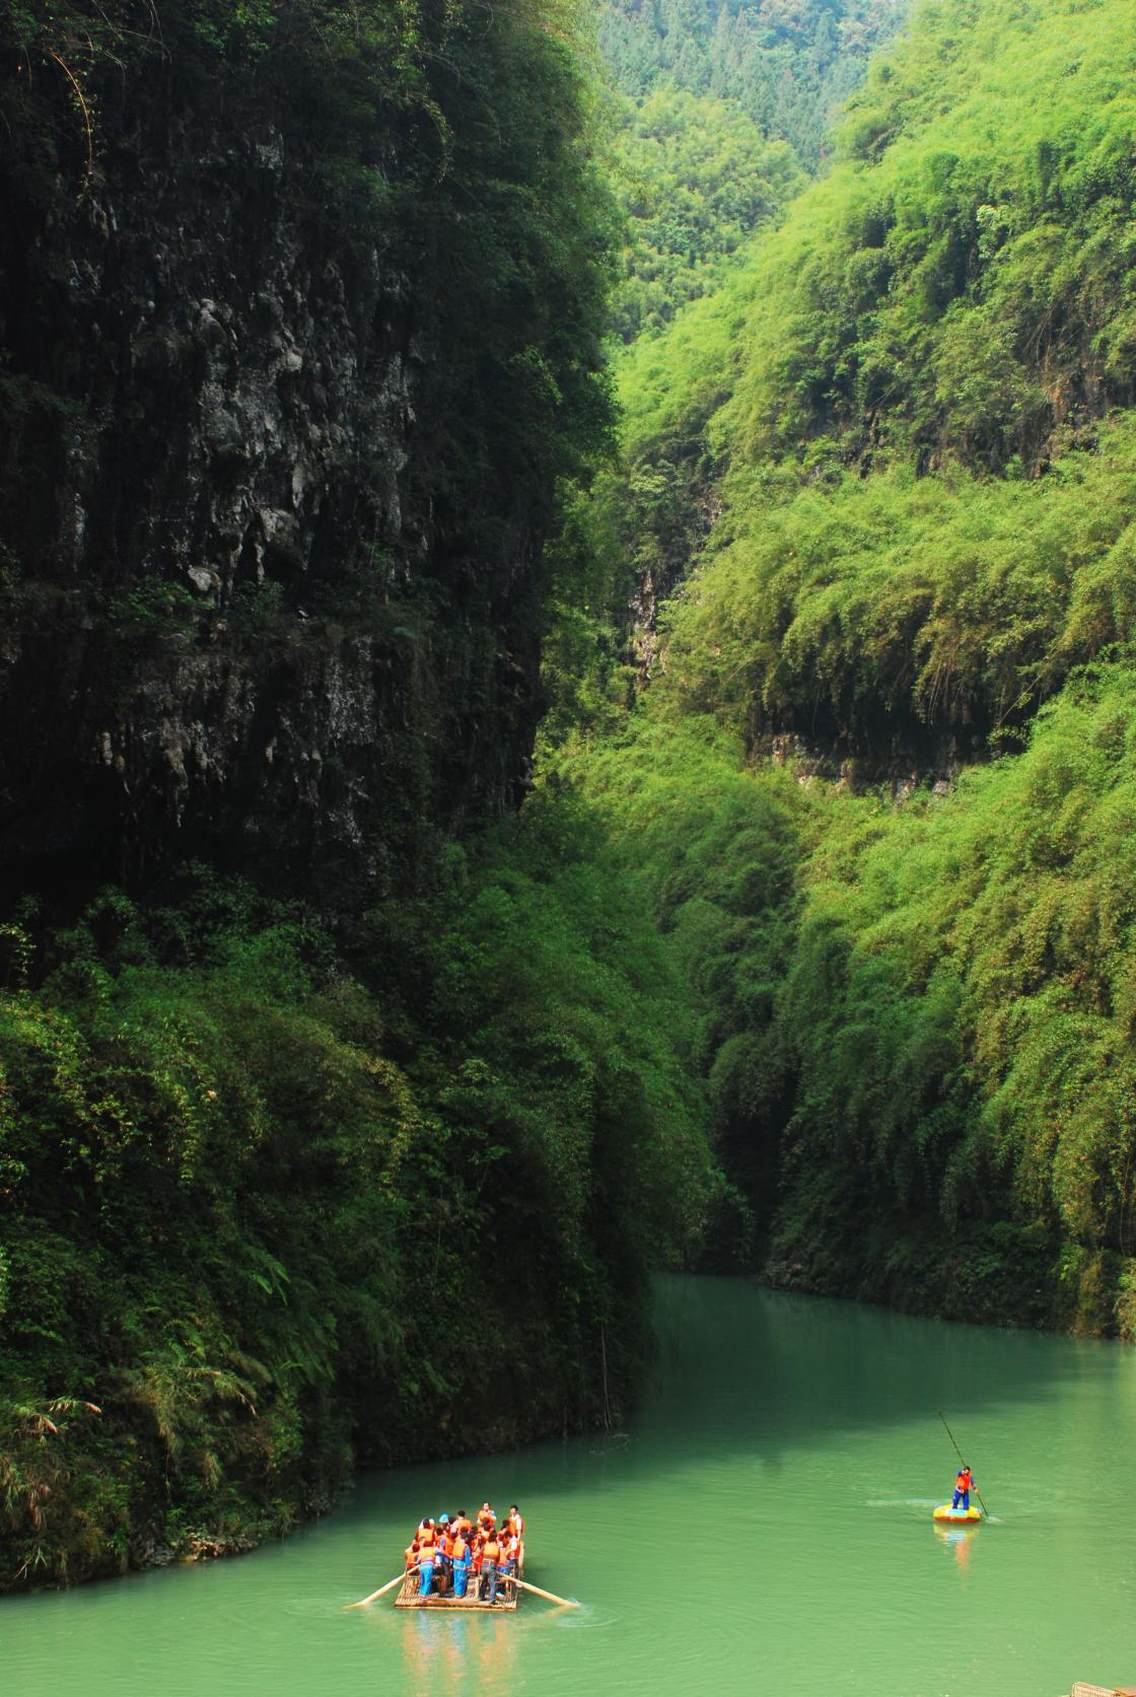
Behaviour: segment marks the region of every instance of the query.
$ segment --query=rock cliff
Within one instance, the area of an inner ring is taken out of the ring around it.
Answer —
[[[0,597],[0,855],[22,885],[146,877],[171,860],[202,857],[352,900],[389,889],[417,862],[425,835],[510,807],[522,795],[537,708],[539,554],[551,493],[529,466],[503,476],[506,448],[482,416],[486,357],[496,378],[522,355],[547,356],[521,305],[504,337],[496,279],[459,275],[466,256],[453,151],[437,164],[438,99],[422,100],[431,122],[407,120],[405,99],[369,110],[364,138],[344,139],[270,70],[236,68],[184,33],[191,8],[165,7],[165,26],[184,35],[126,61],[112,51],[82,72],[65,52],[8,50],[5,113],[15,134],[0,171],[6,237],[0,257]],[[496,346],[478,347],[478,311],[488,300]]]

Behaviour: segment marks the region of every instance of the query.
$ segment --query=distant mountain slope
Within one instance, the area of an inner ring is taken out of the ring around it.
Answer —
[[[638,102],[621,102],[611,160],[613,184],[627,223],[620,258],[621,278],[613,300],[614,329],[626,344],[642,334],[657,335],[687,303],[714,289],[747,239],[757,229],[772,223],[807,179],[792,147],[785,140],[770,140],[736,102],[688,93],[665,85]]]
[[[893,32],[906,7],[906,0],[605,0],[600,9],[600,46],[619,88],[641,98],[665,80],[688,92],[733,100],[769,135],[788,140],[806,164],[814,164],[826,149],[828,128],[835,111],[860,80],[867,56]]]
[[[831,125],[842,101],[862,80],[871,51],[895,31],[908,0],[763,0],[726,6],[711,0],[653,0],[647,4],[608,0],[599,11],[598,42],[614,94],[608,112],[615,138],[607,163],[627,226],[613,308],[614,328],[623,341],[660,332],[683,306],[717,287],[745,238],[772,223],[831,148]]]

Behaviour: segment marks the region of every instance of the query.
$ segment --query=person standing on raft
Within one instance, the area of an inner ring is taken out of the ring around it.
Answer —
[[[972,1488],[977,1491],[977,1487],[974,1482],[972,1473],[968,1465],[964,1462],[957,1473],[951,1509],[956,1510],[961,1506],[964,1511],[970,1511],[969,1495]]]
[[[420,1578],[419,1596],[423,1598],[428,1597],[431,1592],[435,1566],[436,1544],[436,1534],[433,1519],[427,1519],[419,1533],[419,1546],[418,1563]]]
[[[467,1536],[462,1533],[460,1526],[455,1533],[453,1543],[452,1564],[454,1596],[458,1599],[465,1599],[469,1577],[472,1553]]]

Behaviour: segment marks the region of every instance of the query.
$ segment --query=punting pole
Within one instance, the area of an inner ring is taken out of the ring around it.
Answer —
[[[569,1607],[577,1607],[581,1606],[578,1601],[565,1599],[511,1575],[506,1575],[502,1577],[504,1583],[516,1585],[558,1605]]]
[[[941,1410],[938,1410],[939,1417],[942,1422],[950,1440],[955,1449],[961,1463],[965,1466],[965,1459]],[[976,1485],[975,1493],[983,1510],[984,1516],[989,1520],[989,1511]]]
[[[354,1609],[367,1605],[391,1590],[396,1586],[403,1582],[407,1575],[418,1571],[417,1564],[413,1567],[406,1569],[395,1578],[385,1584],[365,1598],[357,1602],[345,1605],[345,1609]]]

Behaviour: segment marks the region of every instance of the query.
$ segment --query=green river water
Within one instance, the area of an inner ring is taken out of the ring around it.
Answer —
[[[1,1697],[360,1697],[523,1697],[667,1697],[704,1692],[736,1697],[1059,1697],[1075,1680],[1136,1684],[1136,1352],[1116,1345],[919,1321],[864,1307],[760,1291],[742,1282],[675,1277],[659,1280],[657,1381],[627,1433],[365,1479],[337,1515],[284,1543],[239,1560],[177,1569],[0,1604]],[[529,1598],[515,1616],[445,1615],[395,1611],[388,1600],[348,1614],[342,1608],[399,1570],[399,1551],[420,1515],[477,1504],[487,1495],[500,1510],[516,1499],[528,1518],[528,1578],[585,1605],[568,1612]],[[994,1518],[974,1531],[943,1534],[929,1520],[953,1481],[954,1457],[936,1414],[947,1410]]]

